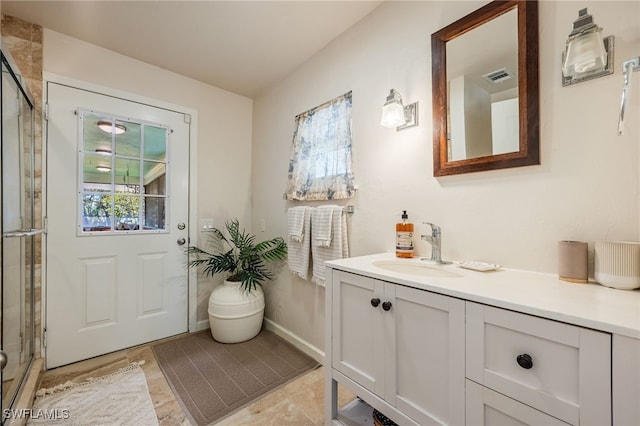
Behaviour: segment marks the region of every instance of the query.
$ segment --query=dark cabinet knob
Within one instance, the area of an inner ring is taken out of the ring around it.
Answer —
[[[378,298],[372,298],[370,302],[373,307],[378,307],[380,303],[380,299]]]
[[[531,369],[533,365],[533,362],[531,356],[527,354],[519,354],[516,359],[518,364],[523,368],[526,369]]]
[[[383,310],[385,311],[389,311],[391,309],[392,305],[392,303],[390,302],[383,302],[382,305]]]

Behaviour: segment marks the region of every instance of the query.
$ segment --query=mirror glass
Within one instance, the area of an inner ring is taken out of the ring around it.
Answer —
[[[510,152],[518,152],[519,148],[518,119],[517,38],[517,10],[512,10],[448,42],[446,47],[447,59],[446,69],[448,88],[448,161],[460,160]],[[483,52],[471,60],[467,52]]]
[[[438,176],[534,164],[539,164],[538,120],[537,5],[535,1],[493,1],[432,35],[434,138],[434,176]]]

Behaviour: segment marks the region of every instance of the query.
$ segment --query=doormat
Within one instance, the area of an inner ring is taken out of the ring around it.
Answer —
[[[133,424],[144,426],[158,425],[156,413],[148,389],[145,375],[138,363],[134,363],[109,375],[96,378],[91,378],[79,383],[69,382],[51,388],[38,390],[27,424],[32,425],[72,425],[76,426],[117,425],[129,425]]]
[[[182,405],[193,424],[201,426],[214,422],[242,408],[259,398],[320,365],[317,362],[272,332],[264,329],[254,338],[245,342],[233,344],[225,344],[215,341],[207,330],[155,345],[152,348],[159,365],[177,398]]]

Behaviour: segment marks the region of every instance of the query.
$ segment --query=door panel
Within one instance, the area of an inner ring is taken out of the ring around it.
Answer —
[[[49,111],[48,129],[47,206],[48,227],[47,242],[47,292],[46,297],[47,369],[187,331],[187,271],[184,247],[177,244],[179,238],[188,238],[188,199],[189,124],[185,123],[184,114],[54,83],[47,83]],[[182,231],[176,225],[181,222],[187,225]]]

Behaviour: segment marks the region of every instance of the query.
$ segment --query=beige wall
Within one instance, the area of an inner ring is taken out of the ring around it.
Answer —
[[[213,218],[215,226],[221,226],[227,218],[238,217],[242,223],[250,224],[251,212],[250,201],[252,100],[150,65],[45,28],[44,33],[44,71],[78,80],[197,110],[197,128],[193,129],[197,139],[197,190],[194,194],[198,203],[198,218]],[[207,300],[214,282],[199,277],[198,288],[198,307],[197,320],[207,321]]]
[[[295,204],[281,200],[284,192],[295,115],[349,90],[353,90],[353,144],[358,194],[346,203],[356,206],[356,212],[349,218],[351,253],[356,256],[392,250],[394,245],[394,225],[406,208],[418,234],[426,232],[425,220],[442,226],[444,259],[482,260],[514,268],[557,273],[557,242],[568,238],[592,243],[597,240],[639,240],[639,208],[640,74],[635,72],[625,134],[621,138],[615,134],[622,86],[621,61],[640,54],[640,2],[587,1],[579,4],[571,1],[540,1],[540,92],[541,166],[433,178],[430,34],[486,3],[438,1],[412,2],[386,2],[316,55],[285,80],[254,100],[252,185],[254,230],[261,218],[267,222],[266,236],[286,235],[286,209]],[[615,34],[615,75],[568,87],[561,87],[561,52],[579,9],[586,6],[606,35]],[[268,287],[268,317],[316,347],[323,348],[324,290],[284,273]],[[419,127],[398,132],[378,126],[382,104],[391,87],[398,90],[406,103],[419,102]],[[416,241],[418,255],[431,251],[425,242]]]

